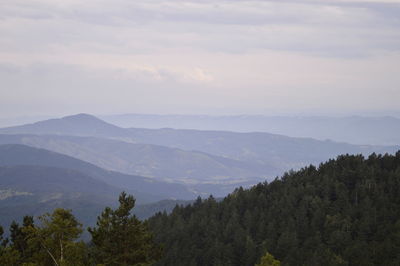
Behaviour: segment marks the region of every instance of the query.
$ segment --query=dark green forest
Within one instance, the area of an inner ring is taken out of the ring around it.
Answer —
[[[34,220],[31,216],[24,217],[21,225],[16,222],[11,223],[9,238],[3,238],[4,228],[0,228],[0,265],[108,265],[112,266],[123,265],[265,265],[400,265],[400,151],[393,155],[379,155],[373,154],[366,158],[361,155],[343,155],[317,166],[311,166],[287,173],[270,183],[261,183],[248,189],[239,188],[222,200],[217,200],[211,196],[204,200],[199,198],[188,206],[176,205],[171,214],[159,213],[145,221],[141,221],[131,213],[135,205],[135,198],[121,192],[118,209],[107,208],[98,216],[96,225],[88,229],[91,236],[91,242],[83,242],[79,238],[84,229],[72,214],[71,210],[57,209]]]
[[[393,155],[370,155],[367,159],[362,156],[344,155],[322,164],[318,168],[311,166],[287,173],[270,183],[261,183],[247,190],[241,188],[237,189],[219,203],[213,197],[203,200],[199,199],[191,205],[185,207],[177,206],[170,215],[161,212],[148,220],[158,243],[163,244],[165,250],[164,257],[156,265],[255,265],[267,251],[285,265],[400,265],[400,151]]]

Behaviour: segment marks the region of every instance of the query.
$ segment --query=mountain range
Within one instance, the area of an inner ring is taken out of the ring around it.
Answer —
[[[140,114],[122,114],[120,115],[103,115],[99,117],[108,122],[121,127],[134,127],[155,129],[164,128],[228,131],[239,132],[266,132],[294,137],[308,137],[321,140],[329,139],[334,141],[358,144],[391,145],[400,145],[400,118],[391,116],[298,116],[248,115],[213,116],[209,115],[162,115]]]
[[[373,152],[382,153],[394,153],[400,146],[356,145],[330,141],[321,141],[309,138],[296,138],[262,132],[242,133],[223,131],[160,129],[122,128],[105,122],[93,116],[85,114],[81,114],[58,119],[52,119],[31,124],[0,129],[0,134],[23,134],[96,137],[98,140],[80,140],[78,145],[69,144],[65,147],[61,144],[62,140],[53,138],[50,146],[48,141],[29,140],[25,139],[25,144],[34,145],[78,157],[83,160],[98,164],[103,167],[127,173],[153,176],[158,178],[162,175],[170,180],[179,181],[186,180],[191,182],[202,180],[207,182],[230,179],[238,179],[259,177],[271,179],[275,176],[293,168],[298,169],[311,163],[316,164],[340,154],[348,154],[360,153],[365,155]],[[112,162],[113,167],[103,161],[109,160],[109,156],[118,158],[119,163]],[[65,141],[72,141],[71,137]],[[125,142],[111,142],[110,140]]]

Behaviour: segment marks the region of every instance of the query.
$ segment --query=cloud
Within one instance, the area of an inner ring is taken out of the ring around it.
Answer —
[[[9,1],[0,13],[3,20],[0,30],[3,34],[0,45],[3,51],[15,49],[44,52],[58,52],[61,48],[85,51],[97,51],[101,53],[141,53],[168,52],[168,48],[180,47],[213,52],[243,53],[261,49],[283,50],[317,54],[321,56],[332,55],[336,56],[369,55],[378,50],[398,50],[400,46],[400,35],[398,30],[400,9],[399,4],[361,1],[205,1],[135,1],[119,0],[114,2],[104,1],[87,1],[83,2],[67,1],[37,1],[36,4],[26,5],[19,1]]]
[[[400,2],[392,0],[377,1],[357,0],[288,0],[274,1],[260,0],[248,1],[202,0],[150,0],[146,1],[108,0],[67,1],[57,0],[8,0],[0,2],[0,75],[2,82],[2,113],[20,101],[33,110],[46,107],[48,103],[55,103],[47,110],[55,110],[72,102],[77,106],[99,110],[110,104],[126,112],[131,108],[165,111],[170,110],[208,110],[217,107],[222,108],[261,109],[267,106],[274,108],[297,108],[312,107],[349,108],[355,103],[350,100],[359,97],[360,108],[382,108],[396,105],[393,95],[398,96],[399,77],[396,71],[399,67],[400,37]]]

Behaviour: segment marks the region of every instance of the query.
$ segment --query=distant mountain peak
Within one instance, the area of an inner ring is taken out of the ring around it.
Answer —
[[[61,122],[66,122],[69,124],[75,124],[83,126],[94,126],[111,127],[116,128],[116,126],[106,122],[92,115],[84,113],[79,113],[79,114],[62,117],[61,119],[57,119]]]
[[[92,120],[101,121],[105,123],[104,121],[92,115],[85,113],[78,113],[80,114],[66,116],[61,118],[61,119],[66,120]]]
[[[106,122],[90,114],[81,113],[79,114],[40,121],[35,123],[0,129],[0,133],[13,134],[44,134],[67,135],[96,136],[100,136],[104,137],[111,136],[125,136],[127,133],[121,128]]]

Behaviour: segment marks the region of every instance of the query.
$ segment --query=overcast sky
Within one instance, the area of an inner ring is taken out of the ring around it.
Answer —
[[[279,0],[275,1],[205,0],[191,1],[163,0],[0,0],[0,116],[39,115],[64,115],[84,112],[96,114],[117,113],[206,114],[339,113],[379,112],[400,109],[400,0]]]

